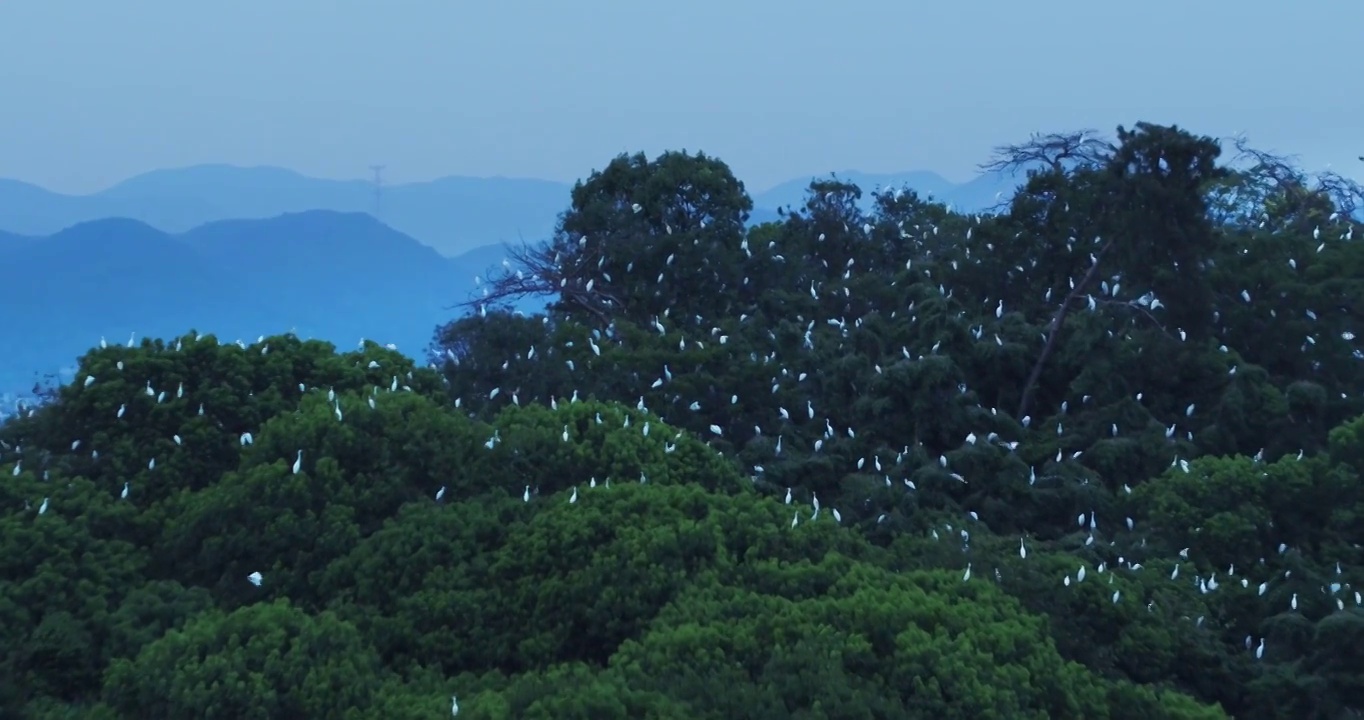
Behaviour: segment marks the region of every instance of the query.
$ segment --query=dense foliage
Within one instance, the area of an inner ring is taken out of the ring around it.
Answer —
[[[700,155],[622,156],[577,186],[555,236],[489,276],[467,315],[437,330],[429,369],[371,342],[350,353],[285,335],[236,346],[198,335],[88,352],[73,383],[0,430],[0,716],[34,718],[433,718],[453,711],[470,718],[1340,718],[1364,713],[1364,356],[1354,334],[1364,315],[1364,260],[1347,196],[1261,156],[1246,166],[1224,161],[1214,140],[1144,123],[1106,143],[1086,135],[1041,137],[1003,160],[1038,162],[1015,198],[995,215],[966,216],[903,191],[884,190],[864,212],[860,189],[832,180],[813,183],[806,207],[784,211],[783,221],[746,230],[747,195],[722,162]],[[504,307],[528,292],[555,296],[546,316],[525,317]]]

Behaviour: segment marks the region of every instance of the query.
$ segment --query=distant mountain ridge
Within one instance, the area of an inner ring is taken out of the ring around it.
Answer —
[[[505,257],[505,245],[485,246],[451,259],[364,214],[314,210],[259,220],[225,220],[171,235],[134,219],[114,218],[78,224],[44,238],[0,234],[0,265],[9,271],[0,288],[0,330],[7,352],[0,355],[0,394],[27,392],[38,374],[58,372],[104,336],[109,343],[126,342],[129,337],[173,337],[193,329],[230,341],[284,332],[331,341],[340,347],[351,348],[363,337],[397,345],[403,352],[421,360],[435,327],[458,314],[452,306],[471,296],[474,278]]]
[[[90,195],[67,195],[15,180],[0,180],[0,230],[23,235],[48,236],[76,224],[111,217],[133,218],[164,232],[179,233],[218,220],[271,218],[282,214],[320,210],[372,213],[376,210],[374,184],[360,180],[343,181],[311,178],[283,168],[204,165],[145,173]],[[449,177],[427,182],[383,186],[378,211],[384,223],[451,257],[483,245],[547,236],[560,213],[568,204],[570,185],[536,179]]]
[[[313,210],[375,213],[375,186],[367,180],[333,180],[313,178],[283,168],[264,166],[199,165],[185,168],[157,170],[130,178],[102,191],[86,195],[65,195],[22,181],[0,179],[0,231],[26,236],[49,236],[77,224],[113,217],[133,218],[166,233],[181,233],[218,220],[260,219]],[[451,176],[427,182],[384,185],[380,197],[377,214],[385,224],[451,257],[483,245],[541,240],[552,232],[559,214],[569,205],[571,185],[555,181],[500,177],[484,178]],[[1013,179],[985,174],[968,183],[954,184],[931,172],[874,174],[846,171],[837,177],[860,184],[870,204],[870,192],[878,187],[907,186],[959,209],[978,210],[993,205],[999,192],[1013,189]],[[810,180],[827,174],[794,179],[754,195],[753,223],[775,219],[778,206],[800,206]]]

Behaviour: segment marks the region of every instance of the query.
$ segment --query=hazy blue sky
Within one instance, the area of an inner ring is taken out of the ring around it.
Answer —
[[[389,183],[451,174],[528,176],[571,181],[625,150],[701,149],[721,156],[755,191],[792,177],[843,169],[879,172],[928,168],[962,181],[995,145],[1041,130],[1111,128],[1138,120],[1173,122],[1213,136],[1245,130],[1257,145],[1296,154],[1306,166],[1364,175],[1364,81],[1360,73],[1364,3],[1355,0],[1144,0],[1140,3],[1079,0],[917,2],[913,0],[695,0],[663,3],[650,0],[269,0],[0,0],[0,177],[16,177],[69,193],[91,191],[149,169],[213,162],[281,165],[324,178],[368,177],[368,164],[385,163]]]

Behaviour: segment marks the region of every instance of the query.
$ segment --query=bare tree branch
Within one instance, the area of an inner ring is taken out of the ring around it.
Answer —
[[[1358,210],[1364,206],[1364,187],[1357,182],[1332,171],[1327,171],[1317,175],[1316,179],[1319,190],[1327,195],[1341,214],[1350,218],[1356,218]]]
[[[1291,157],[1278,155],[1270,152],[1251,147],[1244,136],[1239,135],[1229,139],[1237,154],[1232,157],[1232,163],[1248,163],[1250,173],[1258,177],[1267,177],[1282,186],[1297,186],[1303,184],[1304,178]]]
[[[526,297],[558,295],[561,302],[587,311],[603,322],[609,322],[608,308],[621,306],[620,300],[597,282],[583,282],[563,260],[563,252],[548,243],[533,247],[525,243],[508,249],[510,259],[487,275],[487,286],[483,292],[453,306],[471,311],[489,304],[509,303]],[[573,267],[583,267],[599,256],[599,250],[574,252]]]
[[[1147,318],[1152,324],[1155,327],[1172,340],[1174,337],[1164,325],[1151,313],[1149,308],[1142,305],[1135,301],[1129,300],[1121,300],[1113,298],[1095,298],[1096,304],[1100,305],[1117,306],[1136,311]]]
[[[1100,139],[1094,130],[1081,130],[1063,133],[1034,134],[1027,142],[1002,146],[995,149],[991,160],[978,167],[984,172],[1009,173],[1034,169],[1042,165],[1056,172],[1064,172],[1075,167],[1093,167],[1102,164],[1114,149],[1111,144]]]
[[[1232,160],[1233,164],[1241,164],[1247,166],[1242,172],[1254,179],[1268,180],[1290,205],[1290,210],[1296,210],[1310,206],[1313,200],[1326,199],[1343,215],[1353,218],[1364,203],[1364,186],[1331,170],[1313,175],[1300,170],[1291,156],[1283,156],[1250,147],[1245,137],[1237,135],[1229,140],[1236,153]]]

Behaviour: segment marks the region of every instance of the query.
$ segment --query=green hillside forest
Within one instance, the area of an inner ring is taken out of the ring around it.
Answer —
[[[964,215],[907,191],[884,189],[866,212],[861,190],[832,178],[812,183],[805,205],[748,230],[749,196],[722,161],[701,154],[623,155],[576,186],[552,238],[514,251],[435,334],[426,368],[373,341],[352,350],[281,335],[248,343],[201,333],[91,348],[74,379],[0,427],[0,717],[13,718],[415,719],[421,718],[726,720],[1348,718],[1364,714],[1364,360],[1364,252],[1357,188],[1336,175],[1308,175],[1277,157],[1168,126],[1141,124],[1112,136],[1059,132],[1000,149],[993,168],[1032,168],[1020,193],[987,215]],[[510,301],[552,294],[545,316],[512,313]]]

